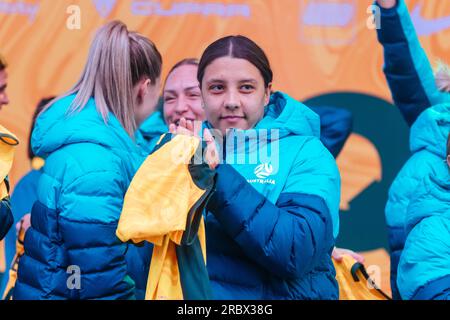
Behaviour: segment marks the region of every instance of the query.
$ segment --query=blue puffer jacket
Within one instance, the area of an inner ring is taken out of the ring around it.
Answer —
[[[163,117],[162,112],[159,111],[154,113],[142,123],[138,130],[146,142],[147,148],[151,151],[153,150],[161,136],[164,134],[170,132],[165,122]]]
[[[135,297],[135,282],[130,278],[125,257],[128,245],[121,242],[115,235],[125,193],[132,178],[145,157],[142,151],[128,135],[115,117],[110,113],[107,126],[96,109],[95,103],[92,98],[83,110],[71,116],[66,115],[68,107],[75,96],[69,96],[58,101],[38,118],[32,137],[33,153],[47,159],[38,186],[38,199],[32,210],[32,225],[26,234],[25,243],[25,254],[19,264],[17,285],[14,294],[14,299],[131,299]],[[78,288],[77,278],[81,281]]]
[[[430,174],[434,168],[442,163],[446,153],[445,147],[450,126],[450,105],[438,105],[425,110],[411,128],[410,139],[410,148],[412,155],[405,164],[393,182],[389,191],[388,201],[386,207],[386,219],[389,229],[389,242],[392,250],[391,257],[391,283],[396,280],[397,268],[402,252],[406,238],[405,229],[406,213],[412,197],[414,196],[418,185],[423,178]],[[397,288],[396,283],[393,288]]]
[[[431,300],[429,299],[450,300],[450,172],[446,163],[442,161],[434,168],[434,172],[419,185],[409,205],[406,221],[406,228],[407,238],[398,269],[398,286],[403,299]]]
[[[395,104],[399,109],[407,122],[411,127],[426,108],[439,104],[450,102],[450,94],[440,92],[436,85],[432,69],[425,52],[421,46],[404,0],[398,0],[396,7],[389,9],[381,9],[381,27],[377,30],[378,38],[384,49],[384,71]],[[391,259],[391,286],[394,299],[400,298],[396,283],[397,267],[405,241],[404,226],[404,221],[408,204],[420,178],[424,176],[434,164],[435,155],[439,156],[441,152],[430,151],[433,147],[428,145],[429,152],[423,152],[417,155],[413,155],[411,159],[400,172],[391,186],[385,212],[388,228]],[[412,140],[411,145],[416,144]]]
[[[216,299],[338,299],[338,290],[334,268],[330,257],[339,228],[340,177],[335,160],[319,140],[320,130],[319,117],[307,107],[282,93],[274,93],[266,110],[265,116],[256,126],[256,130],[241,131],[233,130],[228,137],[223,152],[226,163],[218,165],[216,189],[208,205],[206,219],[207,263],[213,294]],[[245,143],[230,144],[234,139],[234,134]]]

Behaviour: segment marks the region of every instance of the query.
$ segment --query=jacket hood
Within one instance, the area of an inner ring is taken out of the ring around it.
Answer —
[[[422,113],[413,125],[411,129],[410,147],[412,152],[416,152],[425,149],[444,159],[446,156],[446,144],[449,132],[450,132],[450,106],[446,104],[442,104],[429,108]]]
[[[127,133],[115,116],[110,111],[106,123],[97,109],[93,98],[90,99],[87,104],[81,111],[70,114],[68,112],[69,107],[76,95],[70,95],[57,101],[42,114],[38,117],[31,138],[33,152],[39,157],[46,158],[48,154],[66,145],[86,142],[98,144],[119,152],[139,153],[140,151],[137,145]]]
[[[276,92],[271,95],[270,102],[266,108],[264,118],[257,124],[256,129],[279,130],[279,134],[280,138],[292,135],[313,136],[320,138],[320,117],[310,109],[300,102],[281,92]]]

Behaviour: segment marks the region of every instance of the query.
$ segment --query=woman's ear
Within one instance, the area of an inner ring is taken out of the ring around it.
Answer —
[[[265,98],[264,103],[265,101],[265,105],[266,107],[269,103],[270,102],[270,98],[272,90],[272,82],[271,84],[270,82],[265,90]]]
[[[140,89],[142,97],[143,98],[148,94],[151,83],[151,80],[149,79],[145,79],[144,81],[143,79],[140,88]]]
[[[141,105],[146,95],[148,94],[150,85],[151,85],[151,80],[149,79],[143,79],[139,82],[138,86],[137,99],[137,103]]]

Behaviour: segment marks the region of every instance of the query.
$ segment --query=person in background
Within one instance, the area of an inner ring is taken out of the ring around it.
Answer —
[[[440,146],[445,145],[447,130],[441,119],[449,117],[449,109],[445,104],[450,103],[450,77],[448,68],[440,66],[435,75],[425,52],[421,46],[404,0],[378,0],[374,3],[380,8],[381,28],[377,29],[378,39],[384,50],[384,72],[395,104],[399,109],[404,119],[411,128],[410,137],[410,148],[412,155],[398,174],[390,187],[388,199],[385,210],[386,221],[388,228],[391,265],[391,286],[394,299],[401,299],[397,286],[397,273],[398,265],[406,239],[405,228],[407,208],[421,180],[432,172],[433,168],[438,167],[445,156],[445,150]]]
[[[440,147],[446,151],[446,159],[441,161],[427,177],[425,177],[416,189],[407,209],[406,222],[406,242],[399,262],[397,283],[402,299],[407,300],[450,300],[450,135],[448,133],[447,144]],[[450,122],[447,118],[447,127],[450,134]]]
[[[32,117],[32,122],[29,135],[28,143],[28,157],[30,161],[32,169],[25,175],[17,183],[11,196],[11,208],[16,226],[16,228],[11,228],[5,238],[5,256],[6,266],[10,266],[16,253],[16,248],[17,234],[16,230],[19,225],[26,231],[30,225],[30,213],[33,205],[37,198],[37,187],[39,179],[42,173],[42,168],[44,163],[43,159],[35,156],[31,147],[31,136],[37,116],[49,102],[53,100],[56,97],[50,97],[41,100],[37,106]],[[0,296],[2,296],[6,285],[9,279],[9,274],[7,271],[1,281],[0,290]]]
[[[16,137],[5,128],[0,125],[0,139],[1,137],[0,146],[0,180],[1,178],[0,187],[0,241],[4,238],[14,222],[10,206],[9,191],[9,180],[7,176],[12,165],[12,161],[15,147],[19,143]],[[0,54],[0,110],[10,102],[6,91],[7,85],[8,75],[6,70],[7,64],[4,58]]]

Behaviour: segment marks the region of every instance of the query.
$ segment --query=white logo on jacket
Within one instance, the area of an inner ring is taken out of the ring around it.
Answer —
[[[265,179],[270,176],[273,172],[273,166],[269,163],[265,163],[258,165],[254,171],[255,175],[260,179]]]
[[[272,175],[274,170],[272,164],[268,163],[262,163],[255,168],[254,173],[258,179],[252,179],[246,180],[250,183],[269,184],[275,184],[275,180],[267,178]]]

